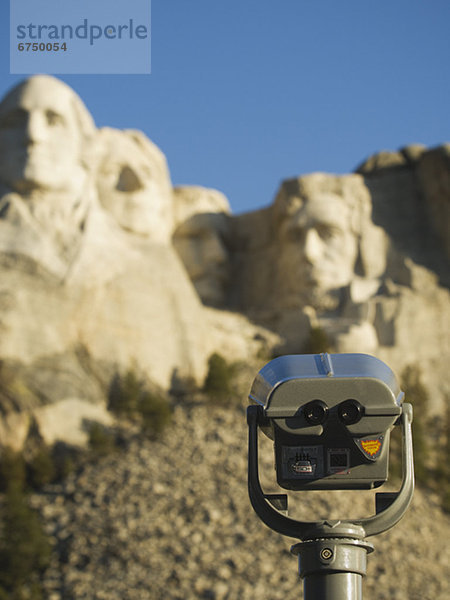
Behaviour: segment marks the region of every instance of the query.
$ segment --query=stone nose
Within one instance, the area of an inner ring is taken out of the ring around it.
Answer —
[[[210,260],[216,264],[224,264],[228,258],[226,249],[219,236],[217,235],[211,235],[208,246],[208,255]]]
[[[47,139],[47,128],[45,122],[44,116],[40,112],[36,111],[31,111],[28,115],[26,122],[25,135],[27,144],[34,144],[42,142]]]
[[[320,237],[316,229],[312,228],[306,232],[304,240],[304,253],[305,257],[310,263],[314,264],[321,259],[323,251],[323,242]]]

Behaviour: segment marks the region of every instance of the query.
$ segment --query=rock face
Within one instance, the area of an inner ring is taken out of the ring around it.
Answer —
[[[450,175],[448,146],[430,150],[418,145],[372,156],[353,174],[338,176],[316,173],[283,181],[271,207],[234,217],[223,193],[195,186],[173,188],[165,158],[160,150],[138,130],[97,129],[84,103],[67,85],[49,76],[35,76],[18,85],[0,102],[0,293],[2,334],[0,338],[0,395],[4,416],[0,423],[0,444],[24,445],[31,426],[36,424],[47,442],[58,440],[58,426],[71,410],[77,433],[60,426],[61,438],[83,440],[83,418],[110,422],[104,403],[108,384],[115,373],[132,367],[166,390],[192,380],[201,386],[210,354],[218,350],[229,360],[247,360],[256,353],[303,352],[308,346],[312,330],[319,328],[328,336],[330,350],[376,353],[398,371],[411,364],[418,365],[438,407],[449,390],[449,376],[441,357],[448,350],[449,298],[449,215]]]

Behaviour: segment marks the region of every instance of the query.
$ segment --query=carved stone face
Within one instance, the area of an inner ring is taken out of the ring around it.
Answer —
[[[36,76],[15,88],[4,99],[0,105],[0,180],[18,193],[26,193],[37,189],[56,191],[71,189],[74,176],[80,169],[82,146],[82,136],[73,105],[75,95],[69,87],[53,78],[44,76]]]
[[[163,154],[142,134],[136,132],[105,129],[100,132],[103,156],[97,175],[97,187],[100,201],[104,208],[110,212],[121,227],[131,232],[147,236],[158,241],[169,241],[173,223],[173,213],[170,181]]]
[[[319,192],[308,198],[298,210],[284,221],[279,232],[280,251],[279,260],[279,272],[285,284],[285,290],[288,295],[296,297],[307,303],[316,304],[327,292],[348,285],[353,278],[358,251],[358,241],[351,227],[350,208],[339,195]]]
[[[173,242],[200,297],[205,304],[216,306],[223,304],[226,288],[230,278],[229,256],[224,240],[228,226],[228,216],[222,213],[206,213],[194,215],[180,225],[176,230],[173,237]]]

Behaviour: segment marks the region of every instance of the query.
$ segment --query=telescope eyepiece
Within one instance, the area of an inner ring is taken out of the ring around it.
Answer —
[[[363,407],[357,400],[353,399],[348,399],[340,404],[338,408],[338,414],[341,421],[346,425],[351,425],[359,422],[363,415]]]
[[[326,420],[328,415],[328,406],[322,401],[317,399],[310,402],[304,406],[303,411],[306,420],[309,424],[314,425],[319,425],[323,424]]]

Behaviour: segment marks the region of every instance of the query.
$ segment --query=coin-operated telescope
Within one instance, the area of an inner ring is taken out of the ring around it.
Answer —
[[[254,509],[265,524],[279,533],[302,540],[290,550],[299,556],[300,575],[304,579],[305,600],[359,600],[362,596],[362,580],[366,567],[366,556],[374,547],[364,539],[389,529],[403,516],[412,498],[414,483],[411,428],[412,406],[403,402],[404,396],[391,369],[380,360],[365,354],[322,354],[318,355],[290,355],[276,358],[263,367],[254,380],[249,397],[253,404],[247,411],[249,432],[248,481],[250,499]],[[354,489],[370,489],[379,487],[387,480],[390,433],[395,425],[402,425],[403,482],[397,493],[376,494],[376,515],[363,519],[336,521],[298,521],[287,516],[287,494],[264,494],[259,481],[258,468],[258,426],[274,443],[277,483],[284,489],[296,491]]]

